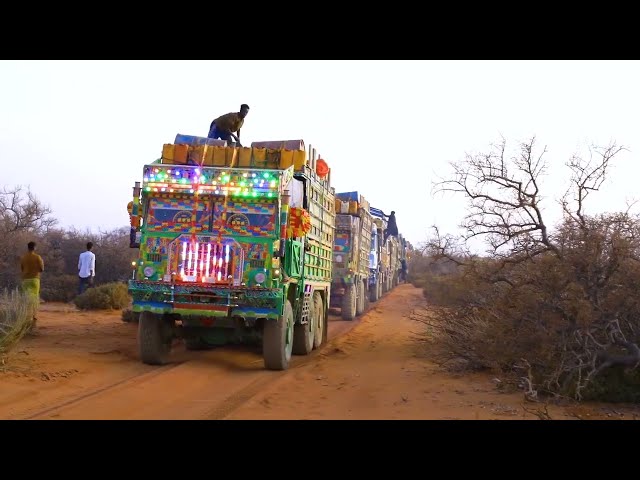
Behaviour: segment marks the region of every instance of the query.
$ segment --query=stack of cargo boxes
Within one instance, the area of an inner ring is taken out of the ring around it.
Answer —
[[[281,142],[253,142],[251,147],[242,147],[228,146],[226,141],[201,137],[178,134],[173,144],[164,144],[162,152],[161,163],[181,165],[198,165],[210,167],[227,167],[281,169],[285,169],[293,165],[296,171],[301,171],[306,163],[306,154],[304,144],[301,140]]]

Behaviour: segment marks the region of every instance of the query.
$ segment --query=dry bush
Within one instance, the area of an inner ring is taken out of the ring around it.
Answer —
[[[37,307],[38,301],[34,296],[16,289],[11,291],[5,290],[0,297],[0,357],[5,356],[20,340],[23,336],[29,332],[33,325],[33,320],[34,312]]]
[[[424,251],[425,246],[422,246],[423,250],[414,250],[408,264],[409,268],[408,281],[418,287],[422,287],[422,283],[432,276],[449,275],[457,272],[460,261],[464,260],[465,256],[451,260],[447,258],[436,258]]]
[[[129,228],[118,228],[110,231],[100,231],[96,233],[74,229],[62,230],[52,230],[42,237],[40,252],[45,262],[45,275],[56,278],[62,275],[73,275],[77,278],[78,272],[77,268],[79,255],[86,250],[86,243],[91,241],[94,245],[92,250],[96,256],[96,269],[95,284],[99,285],[127,280],[131,274],[131,262],[137,257],[138,250],[129,248]],[[46,280],[51,284],[51,279]]]
[[[73,299],[74,303],[79,309],[84,310],[115,309],[122,309],[128,307],[131,301],[128,291],[127,285],[123,283],[110,283],[88,289]]]
[[[56,221],[51,215],[51,209],[45,205],[27,188],[20,186],[13,187],[3,186],[0,190],[0,288],[16,289],[20,284],[19,257],[26,252],[28,242],[32,240],[40,241],[40,236],[47,232],[55,225]]]
[[[637,367],[640,362],[640,298],[636,295],[640,284],[640,217],[625,212],[588,215],[584,212],[585,198],[602,186],[609,162],[621,149],[613,145],[603,149],[594,149],[589,161],[575,156],[567,164],[572,172],[572,187],[562,201],[564,216],[562,223],[552,230],[545,224],[540,203],[539,176],[546,166],[541,155],[534,155],[534,140],[521,144],[519,154],[510,159],[505,158],[505,142],[489,154],[471,155],[463,162],[454,165],[454,178],[440,183],[444,190],[462,193],[469,201],[469,213],[463,225],[467,233],[458,241],[437,231],[424,250],[434,261],[445,258],[458,265],[458,271],[447,275],[434,275],[425,280],[425,295],[435,304],[446,306],[437,318],[418,316],[418,320],[428,324],[440,355],[462,357],[473,368],[492,368],[517,378],[530,397],[536,397],[538,392],[572,396],[577,399],[634,400],[629,395],[640,382]],[[490,249],[484,258],[473,257],[459,247],[467,241],[481,235],[488,239]]]
[[[455,274],[433,277],[425,287],[425,295],[430,304],[438,307],[438,316],[427,318],[420,315],[414,318],[430,326],[431,336],[437,344],[433,354],[443,360],[457,357],[465,360],[471,369],[489,368],[503,372],[511,371],[520,360],[524,351],[540,356],[537,348],[545,345],[544,330],[537,328],[535,319],[540,315],[537,309],[539,297],[533,295],[531,289],[525,285],[515,291],[506,283],[501,281],[493,282],[488,279],[487,264],[470,263]]]
[[[27,187],[0,187],[0,288],[17,288],[20,283],[19,257],[26,252],[27,243],[32,240],[37,242],[37,253],[43,257],[45,268],[42,278],[43,298],[49,301],[69,301],[71,292],[75,290],[70,288],[71,282],[66,275],[77,277],[78,272],[77,267],[79,255],[86,250],[86,243],[91,240],[94,244],[93,250],[96,255],[96,285],[128,280],[131,273],[131,262],[137,257],[138,250],[129,248],[129,228],[125,227],[96,233],[74,229],[65,229],[54,228],[57,223],[50,208],[42,203]]]
[[[70,302],[77,295],[79,280],[77,275],[68,275],[64,274],[56,277],[52,275],[43,275],[41,283],[41,298],[48,302]]]

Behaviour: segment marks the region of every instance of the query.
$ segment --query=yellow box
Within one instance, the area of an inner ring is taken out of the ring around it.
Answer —
[[[210,166],[208,167],[214,166],[214,151],[212,146],[207,146],[205,154],[204,166]]]
[[[268,149],[264,148],[255,147],[253,148],[252,149],[252,161],[254,165],[258,162],[263,163],[265,163],[266,159],[266,150]]]
[[[186,164],[188,157],[189,146],[185,144],[176,144],[174,147],[174,157],[173,162],[176,164]]]
[[[241,147],[243,148],[239,148],[239,157],[238,166],[244,168],[251,167],[251,159],[252,149],[249,147]]]
[[[164,144],[163,147],[162,153],[162,157],[163,163],[172,163],[174,159],[175,144]]]
[[[204,155],[204,145],[195,145],[193,146],[189,146],[188,159],[190,164],[196,164],[200,165],[203,163]]]
[[[225,165],[229,167],[237,167],[239,162],[238,148],[234,147],[225,147]]]
[[[210,147],[213,151],[213,166],[223,167],[226,166],[226,156],[225,147],[221,146],[214,146]]]
[[[289,168],[292,164],[293,166],[294,158],[294,151],[285,149],[282,149],[280,153],[280,158],[279,167],[280,169],[284,169]]]
[[[303,150],[294,150],[293,153],[293,159],[294,169],[297,171],[302,170],[304,166],[306,163],[306,152]]]
[[[338,212],[338,214],[341,210],[341,203],[342,203],[340,199],[336,198],[335,199],[335,205],[334,203],[335,208],[335,212]]]
[[[252,166],[259,168],[266,168],[267,162],[267,148],[252,148]]]

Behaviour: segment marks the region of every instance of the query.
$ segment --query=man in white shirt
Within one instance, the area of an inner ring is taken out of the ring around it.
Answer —
[[[86,289],[87,287],[92,285],[95,274],[95,254],[91,250],[93,246],[93,242],[88,242],[86,245],[87,250],[80,254],[78,263],[79,277],[79,287],[78,294],[82,294]]]

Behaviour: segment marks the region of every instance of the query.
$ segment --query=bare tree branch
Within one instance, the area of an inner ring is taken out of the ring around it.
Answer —
[[[538,154],[534,154],[535,137],[529,141],[519,145],[519,154],[507,161],[506,155],[506,140],[494,146],[492,151],[485,154],[467,155],[463,162],[453,164],[453,179],[440,181],[435,186],[437,192],[447,192],[462,193],[469,200],[469,212],[462,225],[466,232],[464,238],[468,240],[477,236],[486,236],[493,254],[499,254],[504,248],[519,249],[520,253],[530,253],[540,249],[559,253],[555,245],[551,242],[540,205],[540,191],[537,178],[544,173],[546,165],[543,157],[546,152],[546,147]]]
[[[4,187],[0,192],[0,230],[5,234],[22,231],[42,233],[47,231],[57,223],[55,219],[51,217],[52,210],[47,206],[43,205],[31,191],[27,189],[26,194],[23,187],[19,186],[14,188]]]
[[[451,235],[441,235],[439,228],[436,226],[432,226],[433,235],[422,248],[422,253],[427,254],[435,260],[445,259],[459,266],[467,265],[463,260],[471,256],[468,250],[463,248],[455,237]]]
[[[593,146],[589,148],[589,159],[586,160],[576,154],[565,164],[572,170],[571,186],[571,190],[575,196],[573,200],[575,203],[575,217],[570,210],[569,203],[566,199],[568,195],[568,191],[565,196],[564,201],[565,212],[575,219],[583,230],[587,228],[586,221],[584,215],[584,201],[591,192],[599,191],[606,178],[610,162],[618,153],[627,149],[622,146],[618,146],[614,142],[606,147],[597,147]]]
[[[535,416],[540,420],[552,420],[552,418],[549,413],[547,404],[544,405],[542,410],[539,408],[534,410],[526,407],[525,404],[520,405],[525,412]]]

